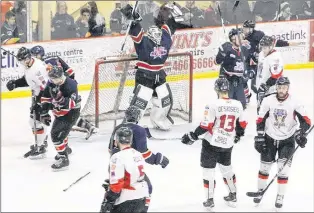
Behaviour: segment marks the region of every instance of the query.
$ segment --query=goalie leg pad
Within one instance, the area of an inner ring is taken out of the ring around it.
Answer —
[[[232,170],[232,166],[231,165],[227,166],[221,165],[223,164],[218,164],[223,177],[224,182],[226,185],[228,190],[233,193],[237,192],[236,183],[236,177]]]
[[[140,84],[138,84],[134,92],[134,95],[131,101],[130,105],[133,105],[137,107],[141,110],[141,117],[143,117],[149,101],[151,100],[153,92],[153,89],[147,87]]]
[[[29,119],[29,124],[31,127],[34,135],[36,132],[37,136],[37,142],[38,144],[36,145],[40,146],[44,144],[47,134],[46,131],[46,126],[41,122],[37,120],[35,121],[36,123],[34,126],[34,121],[32,115],[31,116]],[[36,128],[35,130],[35,126],[36,124]]]
[[[203,178],[204,186],[205,200],[209,199],[214,197],[214,191],[216,183],[215,180],[215,168],[203,168]]]
[[[171,91],[169,85],[165,83],[155,88],[155,90],[157,94],[157,97],[152,99],[152,103],[153,105],[150,117],[152,124],[157,128],[159,128],[165,130],[169,130],[172,124],[174,123],[172,119],[169,115],[173,105],[173,99]]]

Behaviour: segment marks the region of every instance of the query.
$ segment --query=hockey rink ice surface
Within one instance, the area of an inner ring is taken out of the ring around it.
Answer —
[[[21,99],[1,100],[1,137],[2,141],[1,164],[1,197],[2,211],[45,212],[63,211],[74,212],[99,212],[101,203],[104,195],[104,190],[101,186],[103,182],[108,176],[107,170],[109,157],[107,149],[110,135],[92,136],[89,141],[85,141],[84,136],[80,133],[81,137],[73,137],[68,140],[74,152],[70,156],[70,166],[68,170],[59,172],[52,172],[50,167],[53,162],[56,152],[50,140],[46,159],[36,160],[24,159],[23,156],[35,139],[28,124],[30,101],[30,97]],[[202,204],[204,199],[202,170],[199,163],[200,156],[201,140],[190,146],[184,145],[178,140],[164,141],[148,141],[148,146],[152,152],[160,152],[169,158],[170,162],[167,168],[163,169],[159,166],[146,165],[145,169],[153,185],[153,191],[150,209],[151,212],[163,211],[200,212],[204,211]],[[223,182],[219,169],[216,169],[215,211],[228,212],[248,212],[273,211],[277,189],[277,180],[266,193],[260,206],[254,208],[253,199],[246,196],[246,192],[257,190],[257,178],[259,167],[259,155],[254,148],[256,109],[255,95],[246,111],[249,123],[246,131],[246,135],[233,149],[232,163],[237,180],[238,198],[238,206],[234,209],[225,205],[223,198],[228,192]],[[298,150],[294,156],[286,194],[282,211],[288,212],[313,212],[313,141],[314,133],[309,135],[306,148]],[[297,71],[286,71],[285,75],[289,77],[291,82],[290,93],[295,98],[304,104],[313,122],[314,119],[313,112],[313,86],[314,72],[310,70],[301,70]],[[203,117],[203,109],[205,105],[217,98],[213,89],[214,79],[194,80],[193,115],[193,125],[188,131],[193,130]],[[88,172],[92,172],[86,177],[67,191],[63,192],[69,185]],[[276,174],[277,166],[274,164],[269,180]],[[87,92],[82,93],[83,98],[87,97]]]

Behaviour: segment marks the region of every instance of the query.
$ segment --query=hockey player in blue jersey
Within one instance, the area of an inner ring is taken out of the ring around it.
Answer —
[[[62,67],[54,66],[48,71],[49,80],[43,92],[41,99],[41,104],[42,108],[40,116],[41,121],[48,126],[50,125],[51,119],[49,112],[51,109],[55,118],[51,128],[51,139],[53,143],[58,154],[55,158],[56,162],[51,166],[53,170],[57,171],[65,169],[69,166],[69,161],[67,148],[68,140],[68,135],[72,127],[76,122],[80,115],[80,108],[81,99],[79,95],[78,96],[77,82],[69,77],[65,76]]]
[[[148,30],[146,35],[140,23],[142,19],[138,13],[132,14],[132,8],[129,4],[122,8],[121,11],[127,19],[132,21],[129,33],[133,41],[136,52],[138,56],[137,70],[135,76],[135,88],[133,93],[134,95],[130,104],[138,107],[141,111],[141,115],[143,115],[151,98],[153,106],[150,115],[151,121],[154,127],[163,130],[169,130],[174,122],[170,116],[170,112],[172,107],[173,99],[170,87],[166,81],[166,74],[163,68],[168,56],[172,44],[172,40],[171,36],[175,33],[177,26],[178,28],[177,22],[183,21],[182,13],[175,4],[166,3],[162,5],[155,21],[156,25],[151,26]]]
[[[38,45],[31,48],[31,54],[35,57],[45,62],[46,65],[53,66],[61,66],[63,70],[65,75],[74,80],[75,80],[75,73],[73,69],[63,60],[58,56],[45,56],[45,51],[43,47]],[[76,126],[79,128],[76,128],[76,129],[86,133],[85,139],[88,140],[92,134],[96,133],[97,132],[97,128],[91,123],[87,120],[81,117],[77,120]],[[68,150],[68,151],[72,152],[69,150]]]
[[[131,147],[140,152],[141,152],[146,162],[147,163],[153,165],[161,165],[162,168],[166,168],[169,163],[169,159],[160,153],[159,152],[155,154],[150,151],[147,146],[147,137],[145,128],[137,124],[139,120],[141,117],[141,110],[137,107],[132,105],[126,110],[125,114],[125,118],[126,122],[117,126],[115,129],[119,129],[120,127],[125,126],[129,128],[133,131],[133,142],[131,146]],[[109,150],[111,154],[113,154],[119,151],[118,147],[114,144],[109,144]],[[149,188],[149,195],[153,194],[152,193],[152,185],[148,177],[146,175],[145,180],[147,181]],[[150,196],[149,198],[146,198],[146,210],[148,210],[150,200]],[[104,181],[106,182],[104,188],[108,187],[108,180]],[[112,134],[115,135],[115,133]]]

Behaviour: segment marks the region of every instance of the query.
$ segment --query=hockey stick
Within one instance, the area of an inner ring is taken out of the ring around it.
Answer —
[[[87,172],[86,174],[82,176],[74,182],[67,187],[68,188],[63,189],[63,192],[65,192],[80,181],[81,180],[91,173],[92,172]]]
[[[226,38],[226,40],[228,40],[228,36],[227,36],[225,27],[224,22],[224,20],[222,16],[221,10],[219,5],[219,3],[217,7],[218,9],[219,15],[221,20],[221,24],[224,32],[224,34]]]
[[[2,48],[0,49],[4,51],[3,55],[9,54],[15,57],[16,59],[16,55],[15,55],[9,51],[4,49],[5,48],[0,47]]]
[[[250,197],[256,197],[263,196],[260,199],[261,201],[265,193],[268,189],[270,186],[278,176],[279,174],[284,168],[292,158],[299,147],[299,144],[295,149],[291,155],[285,162],[281,168],[279,169],[277,173],[266,187],[265,189],[259,192],[247,192],[246,195]],[[312,126],[305,135],[306,136],[311,132],[314,126]]]
[[[121,50],[120,51],[122,52],[126,43],[127,38],[129,34],[129,33],[133,20],[130,20],[128,26],[125,36],[124,42],[123,43],[121,47]],[[139,1],[136,1],[135,6],[134,5],[132,12],[132,14],[133,16],[137,8],[138,4]]]
[[[34,125],[33,129],[34,128],[33,132],[35,139],[35,147],[37,150],[38,151],[39,151],[38,142],[37,134],[36,121],[36,112],[34,108],[33,113],[33,119]],[[31,149],[29,152],[28,150],[28,152],[24,154],[24,158],[25,158],[29,157],[32,151]],[[37,104],[36,102],[36,98],[34,95],[33,97],[33,104]]]

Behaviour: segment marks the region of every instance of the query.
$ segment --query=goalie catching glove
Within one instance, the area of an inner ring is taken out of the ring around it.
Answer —
[[[138,22],[142,21],[142,18],[138,12],[134,11],[134,14],[133,11],[133,7],[129,4],[125,5],[127,6],[122,7],[120,11],[121,11],[121,13],[125,16],[127,20],[132,20],[137,23]]]

